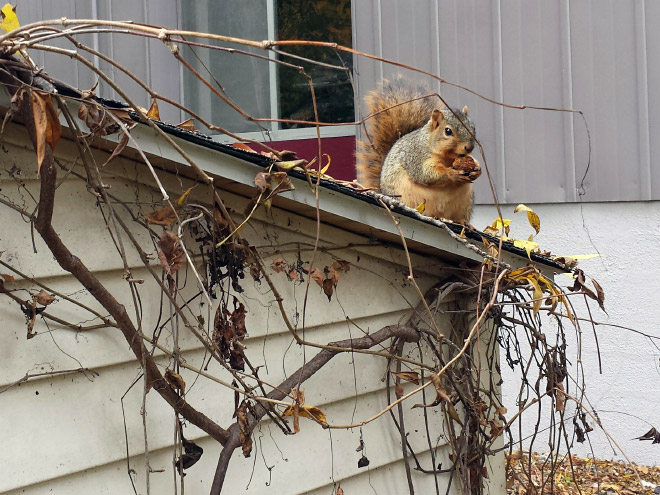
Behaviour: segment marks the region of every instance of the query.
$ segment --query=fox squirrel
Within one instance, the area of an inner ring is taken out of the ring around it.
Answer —
[[[471,216],[473,200],[472,182],[481,175],[481,166],[470,154],[475,146],[475,126],[467,114],[467,106],[460,110],[452,110],[448,108],[436,108],[430,98],[420,98],[425,93],[399,78],[392,83],[386,83],[380,88],[371,92],[366,99],[368,110],[372,116],[367,133],[367,140],[360,142],[356,165],[358,182],[366,187],[375,189],[385,194],[399,197],[403,203],[413,208],[425,203],[425,214],[466,224]]]

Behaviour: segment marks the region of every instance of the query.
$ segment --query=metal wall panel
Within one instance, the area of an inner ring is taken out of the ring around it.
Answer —
[[[660,159],[651,132],[660,126],[660,66],[652,63],[660,54],[659,3],[644,1],[497,0],[493,2],[421,0],[410,3],[393,0],[355,0],[353,6],[355,47],[360,50],[421,68],[492,99],[513,105],[582,109],[591,134],[591,144],[580,114],[503,108],[448,84],[438,85],[428,77],[359,57],[356,62],[358,92],[360,97],[382,80],[401,72],[408,77],[438,90],[452,106],[468,105],[485,152],[485,157],[499,202],[546,202],[660,199]],[[65,0],[56,3],[39,0],[23,0],[18,7],[22,23],[57,17],[123,19],[175,27],[178,23],[177,0],[105,1]],[[80,41],[96,46],[163,95],[182,100],[179,67],[161,42],[124,36],[90,35]],[[83,89],[92,85],[96,77],[67,56],[49,54],[45,56],[33,50],[36,63],[47,66],[50,74]],[[117,80],[140,105],[149,105],[147,94],[125,76],[117,74]],[[492,194],[485,174],[475,185],[478,203],[492,203]],[[160,106],[162,118],[177,122],[181,112],[165,104]],[[101,93],[109,98],[117,95],[102,84]],[[115,75],[117,70],[103,62],[99,66]],[[55,40],[52,45],[71,47],[66,42]]]
[[[127,20],[174,28],[178,27],[177,0],[114,0],[110,2],[101,0],[64,0],[55,2],[40,0],[22,0],[18,5],[17,13],[22,24],[64,17],[72,19],[86,19]],[[181,100],[178,64],[162,42],[128,35],[90,34],[75,37],[82,43],[99,51],[127,69],[161,95],[177,100]],[[42,52],[32,49],[30,54],[37,64],[44,67],[51,76],[82,89],[91,87],[99,76],[66,55]],[[136,82],[109,63],[99,59],[96,65],[122,87],[136,104],[147,107],[151,104],[149,96]],[[161,119],[178,123],[181,119],[181,111],[167,104],[160,104]],[[101,81],[97,93],[106,98],[121,99],[105,82]],[[76,49],[71,43],[62,39],[49,40],[48,45],[70,49]],[[90,60],[94,60],[93,56],[81,50],[77,51]]]
[[[660,4],[646,1],[585,1],[501,0],[485,3],[474,0],[460,1],[393,2],[389,0],[374,0],[356,5],[356,48],[428,70],[440,67],[436,74],[489,98],[516,106],[582,109],[591,133],[591,161],[586,128],[578,113],[502,108],[465,91],[443,85],[442,92],[452,106],[469,105],[500,202],[529,202],[602,201],[660,199],[660,167],[651,132],[660,126],[660,95],[654,88],[660,87],[660,69],[653,63],[660,48],[660,31],[655,20],[660,18]],[[357,60],[359,86],[362,96],[380,81],[380,75],[392,72],[374,61]],[[477,202],[493,202],[486,177],[476,182]],[[437,46],[419,47],[437,36]]]

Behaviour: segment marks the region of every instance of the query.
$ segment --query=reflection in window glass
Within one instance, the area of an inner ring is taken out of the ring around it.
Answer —
[[[182,47],[181,54],[202,76],[250,115],[256,117],[270,117],[269,62],[252,57],[198,47]],[[268,24],[266,12],[266,0],[224,0],[220,2],[206,2],[190,0],[181,0],[181,15],[182,29],[221,34],[246,39],[263,40],[268,38]],[[234,132],[250,132],[259,130],[258,125],[247,120],[219,98],[200,82],[194,74],[184,68],[183,80],[185,105],[189,107],[211,122]],[[240,45],[216,42],[204,39],[193,38],[189,40],[248,51],[264,55],[263,50],[254,49]]]
[[[277,0],[277,31],[279,40],[309,40],[334,42],[346,46],[352,46],[351,12],[349,0]],[[316,65],[303,61],[284,56],[281,60],[302,66],[305,71],[313,80],[320,121],[334,123],[354,121],[353,88],[347,72]],[[308,79],[293,68],[278,66],[279,102],[280,118],[286,119],[314,121],[313,101],[311,96]],[[303,45],[299,46],[282,47],[285,51],[305,58],[334,65],[352,67],[352,56],[327,48]],[[296,124],[282,124],[283,128],[300,127]]]
[[[269,25],[278,39],[330,41],[351,47],[352,38],[350,0],[225,0],[221,2],[180,0],[181,29],[220,34],[258,41],[269,39]],[[257,118],[276,118],[311,121],[315,120],[308,79],[296,70],[263,59],[201,47],[182,46],[180,53],[188,63],[225,96],[251,116]],[[334,123],[354,121],[353,90],[347,71],[324,67],[286,56],[277,55],[282,60],[302,67],[313,79],[320,121]],[[249,121],[205,86],[192,72],[183,68],[184,104],[212,123],[237,133],[252,132],[274,128],[269,122],[259,124]],[[327,48],[304,46],[283,47],[287,53],[341,67],[352,68],[352,56]],[[196,38],[187,38],[192,41],[256,53],[263,57],[269,55],[265,51],[237,45]],[[285,129],[307,126],[298,124],[280,124],[278,128]],[[269,86],[276,76],[278,89]],[[269,19],[268,12],[275,12]],[[279,115],[272,115],[273,109]]]

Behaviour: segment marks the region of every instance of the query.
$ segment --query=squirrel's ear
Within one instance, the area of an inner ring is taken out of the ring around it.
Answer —
[[[468,113],[468,107],[466,106],[465,105],[462,109],[462,114],[467,115]]]
[[[431,124],[431,130],[434,130],[440,126],[444,119],[444,117],[441,111],[437,109],[433,109],[430,122]]]

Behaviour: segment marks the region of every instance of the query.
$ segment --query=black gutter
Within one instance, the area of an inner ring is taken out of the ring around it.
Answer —
[[[154,121],[164,132],[195,144],[232,156],[264,168],[273,164],[274,160],[259,154],[214,141],[210,136],[197,132],[188,131],[177,126],[159,121]],[[565,266],[546,256],[534,253],[529,256],[525,250],[517,247],[511,241],[503,241],[502,244],[505,251],[562,271],[570,271]],[[375,198],[361,193],[351,188],[329,180],[321,180],[321,186],[368,203],[380,206]],[[476,230],[465,228],[461,225],[449,222],[445,224],[455,233],[459,234],[463,233],[468,239],[481,243],[483,238],[498,246],[501,239]],[[53,80],[53,84],[61,95],[76,98],[82,98],[82,92],[62,82]],[[122,109],[130,109],[128,105],[123,102],[103,98],[96,96],[96,101],[109,108]],[[432,222],[417,217],[414,213],[393,205],[392,210],[398,214],[420,221]],[[134,121],[142,125],[146,125],[135,111],[130,111],[129,114]],[[305,174],[294,170],[288,174],[302,180],[306,180]]]

